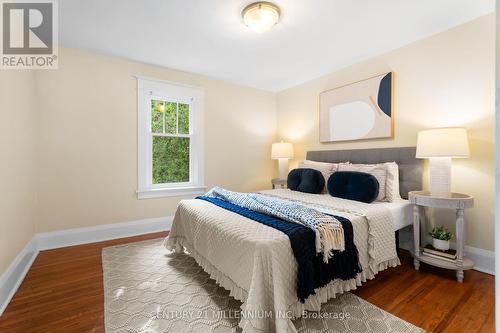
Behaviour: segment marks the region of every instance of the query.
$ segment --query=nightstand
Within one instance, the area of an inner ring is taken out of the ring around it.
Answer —
[[[288,180],[284,179],[274,178],[276,179],[272,179],[271,184],[272,182],[272,187],[273,189],[280,188],[285,189],[287,185],[287,181]]]
[[[431,265],[447,269],[456,270],[457,282],[463,282],[464,276],[464,270],[472,269],[474,265],[472,260],[464,256],[464,245],[465,241],[464,224],[464,209],[473,207],[474,201],[474,197],[464,194],[456,193],[452,193],[448,196],[433,196],[430,192],[424,191],[411,191],[408,198],[413,205],[413,220],[414,242],[413,256],[415,269],[418,270],[421,262]],[[426,207],[452,209],[456,210],[456,242],[457,260],[453,262],[429,256],[422,252],[420,244],[420,227],[421,213]]]

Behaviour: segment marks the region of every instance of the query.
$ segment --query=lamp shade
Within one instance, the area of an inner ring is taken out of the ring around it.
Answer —
[[[279,142],[281,143],[276,143],[272,144],[272,149],[271,158],[274,159],[281,159],[279,158],[292,159],[293,157],[293,146],[291,143]]]
[[[418,133],[416,157],[419,158],[443,157],[458,158],[464,158],[469,157],[469,146],[466,128],[437,128],[421,131]]]

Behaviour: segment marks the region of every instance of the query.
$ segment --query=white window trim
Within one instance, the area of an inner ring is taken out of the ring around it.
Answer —
[[[204,92],[203,88],[140,76],[135,76],[137,80],[138,122],[138,187],[137,194],[139,199],[175,196],[192,196],[205,193],[206,189],[204,185],[204,155],[203,142]],[[190,151],[190,181],[182,183],[160,184],[152,184],[152,147],[150,125],[151,113],[150,100],[156,98],[190,103],[190,135],[185,135],[191,138]]]

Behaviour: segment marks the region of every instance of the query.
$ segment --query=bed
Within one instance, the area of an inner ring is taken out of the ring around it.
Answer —
[[[384,269],[399,265],[394,232],[411,224],[409,203],[404,199],[390,203],[384,202],[369,204],[332,197],[327,194],[310,194],[284,189],[260,191],[264,194],[298,202],[314,208],[333,212],[350,220],[354,231],[354,242],[359,252],[359,262],[363,271],[350,280],[337,279],[317,290],[302,303],[297,299],[297,263],[291,249],[289,238],[282,232],[202,200],[193,199],[181,201],[176,212],[173,225],[165,244],[170,251],[187,251],[210,276],[221,286],[230,291],[230,295],[243,302],[240,324],[243,332],[296,332],[291,319],[301,317],[305,311],[319,311],[323,303],[339,294],[355,289]],[[395,161],[399,166],[399,184],[402,198],[407,198],[408,191],[421,189],[422,168],[421,161],[415,158],[415,147],[401,148],[330,151],[309,151],[306,159],[323,162],[381,163]]]

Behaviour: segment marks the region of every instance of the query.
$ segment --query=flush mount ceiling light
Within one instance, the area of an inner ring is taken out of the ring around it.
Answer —
[[[280,11],[279,7],[272,3],[268,2],[256,2],[250,4],[243,9],[242,14],[243,20],[245,24],[250,28],[256,32],[260,33],[264,32],[268,30],[279,21],[280,15]]]

